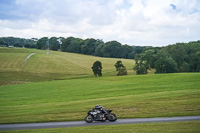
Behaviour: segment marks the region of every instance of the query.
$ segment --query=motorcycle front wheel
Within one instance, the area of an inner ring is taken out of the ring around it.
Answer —
[[[86,121],[84,122],[91,123],[93,122],[93,116],[91,115],[87,115],[84,120]]]
[[[117,120],[117,115],[113,113],[111,113],[109,118],[107,119],[111,122],[113,122]]]

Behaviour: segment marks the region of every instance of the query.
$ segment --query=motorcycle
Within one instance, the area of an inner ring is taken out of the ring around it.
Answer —
[[[104,121],[109,120],[111,122],[113,122],[117,120],[117,115],[113,113],[112,112],[111,114],[112,110],[106,110],[106,112],[102,113],[101,111],[97,110],[89,110],[87,114],[87,115],[84,120],[86,121],[84,122],[91,123],[94,121],[99,121],[106,122]]]

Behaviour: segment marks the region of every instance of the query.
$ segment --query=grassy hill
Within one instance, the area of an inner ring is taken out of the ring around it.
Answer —
[[[78,54],[62,52],[50,51],[50,55],[44,50],[29,49],[21,48],[0,48],[0,85],[9,84],[21,83],[28,82],[38,81],[55,80],[71,78],[88,77],[94,76],[92,71],[91,67],[94,62],[98,60],[102,62],[103,68],[103,76],[116,75],[114,64],[120,59],[127,68],[129,74],[134,74],[133,68],[134,64],[134,60],[123,59],[103,58],[97,57]],[[30,57],[26,63],[23,63],[27,56],[32,53],[36,53]]]
[[[62,121],[83,120],[88,110],[98,104],[102,105],[109,109],[113,109],[119,118],[131,118],[154,117],[181,116],[185,116],[200,115],[200,99],[199,101],[200,93],[200,73],[180,73],[178,74],[165,74],[139,75],[132,75],[117,77],[117,76],[97,78],[86,78],[39,82],[23,84],[0,86],[0,123],[36,122],[53,121]]]

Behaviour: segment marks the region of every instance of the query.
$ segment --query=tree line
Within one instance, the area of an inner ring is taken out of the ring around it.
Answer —
[[[187,43],[178,43],[164,47],[161,48],[157,47],[145,49],[143,53],[136,55],[136,64],[134,68],[135,69],[137,74],[147,74],[148,70],[154,68],[155,68],[157,74],[158,73],[166,73],[185,72],[200,72],[200,40],[196,41],[194,41]]]
[[[57,51],[59,50],[65,52],[79,53],[82,54],[97,56],[102,57],[119,58],[134,59],[134,56],[137,54],[142,53],[143,50],[149,47],[145,46],[135,46],[123,45],[120,43],[116,41],[111,41],[104,43],[102,40],[90,38],[84,40],[80,38],[70,37],[66,38],[60,37],[59,38],[53,37],[49,39],[49,42],[47,37],[43,37],[37,41],[37,49],[45,49],[48,47],[47,42],[48,42],[50,50],[54,50]]]
[[[7,46],[21,47],[32,48],[36,48],[36,44],[38,40],[37,38],[26,39],[24,38],[10,37],[0,37],[0,46],[9,47]]]
[[[119,58],[131,59],[135,59],[136,63],[134,69],[137,74],[147,74],[149,69],[156,69],[156,73],[162,73],[185,72],[200,72],[200,40],[196,41],[192,41],[187,43],[178,43],[170,45],[163,47],[139,46],[132,46],[126,45],[128,44],[123,45],[119,42],[115,41],[103,42],[102,40],[98,39],[89,38],[84,40],[80,38],[70,37],[65,38],[63,37],[53,37],[49,38],[47,37],[43,37],[39,39],[35,38],[29,39],[10,37],[0,37],[0,46],[9,46],[22,47],[31,48],[44,49],[42,50],[48,49],[56,51],[70,52],[96,56],[102,57]]]
[[[120,43],[116,41],[111,41],[104,43],[102,40],[90,38],[84,40],[84,39],[72,37],[65,38],[63,37],[53,37],[49,38],[47,37],[43,37],[39,39],[35,38],[29,39],[10,37],[0,37],[0,45],[3,46],[9,46],[20,47],[31,48],[44,49],[42,50],[48,49],[56,51],[70,52],[96,56],[103,57],[117,58],[134,59],[136,54],[141,54],[144,50],[145,49],[150,47],[148,46],[135,46],[123,45]]]

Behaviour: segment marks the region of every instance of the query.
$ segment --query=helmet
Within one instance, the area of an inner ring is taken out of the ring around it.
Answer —
[[[96,105],[95,108],[101,108],[101,106],[100,105]]]

